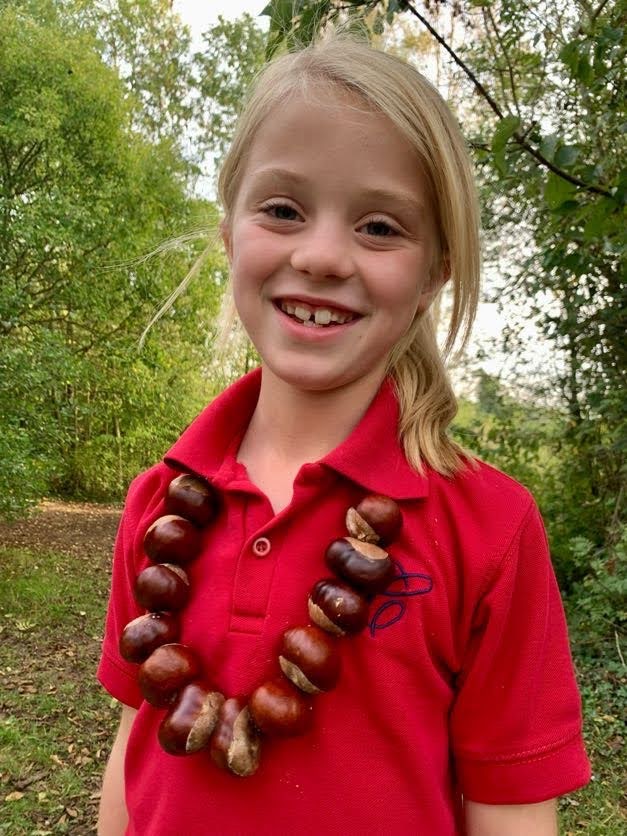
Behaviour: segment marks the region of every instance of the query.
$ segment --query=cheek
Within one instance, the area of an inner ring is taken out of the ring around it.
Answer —
[[[416,260],[408,258],[399,258],[396,264],[388,270],[378,273],[376,293],[379,304],[393,313],[411,319],[418,305],[426,279],[421,270],[417,269]]]
[[[244,230],[239,230],[232,240],[231,260],[231,271],[234,282],[243,280],[248,284],[255,284],[260,282],[269,272],[273,264],[274,254],[263,231],[254,225]]]

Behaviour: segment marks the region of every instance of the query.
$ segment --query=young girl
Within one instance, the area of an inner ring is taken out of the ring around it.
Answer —
[[[261,368],[242,378],[209,405],[160,462],[132,483],[116,546],[111,595],[99,679],[123,705],[122,719],[104,779],[98,832],[147,836],[211,834],[471,834],[507,836],[556,834],[555,797],[586,784],[590,774],[581,739],[580,706],[568,648],[565,623],[538,510],[526,489],[493,468],[469,458],[446,434],[456,406],[436,344],[431,308],[445,282],[452,282],[453,300],[448,345],[471,325],[477,298],[479,262],[477,207],[470,165],[457,124],[436,91],[411,66],[360,43],[336,38],[275,60],[263,71],[247,103],[221,174],[222,227],[237,312],[261,359]],[[181,568],[153,568],[156,563],[185,564],[187,600],[145,598],[136,579],[144,570],[182,577]],[[163,633],[147,648],[141,629],[158,624]],[[201,721],[187,737],[186,714],[195,719],[202,703]],[[179,555],[176,525],[191,539]],[[202,726],[201,751],[177,757],[170,753],[196,747]]]

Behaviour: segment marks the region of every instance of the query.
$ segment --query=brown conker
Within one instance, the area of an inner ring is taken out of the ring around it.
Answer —
[[[187,575],[182,568],[174,564],[157,564],[146,567],[136,578],[134,589],[135,600],[147,610],[156,611],[164,610],[171,611],[177,611],[184,607],[188,600],[190,589]]]
[[[185,645],[177,643],[170,643],[158,647],[139,668],[138,679],[140,690],[145,700],[155,707],[168,708],[175,701],[178,694],[189,683],[198,678],[201,672],[200,662],[192,649]]]
[[[353,537],[363,542],[376,543],[380,543],[380,537],[363,518],[359,515],[354,507],[350,507],[346,513],[345,522],[348,533]]]
[[[290,683],[283,679],[264,683],[254,691],[250,698],[249,707],[253,722],[260,731],[271,736],[293,736],[302,734],[309,730],[312,722],[312,704]]]
[[[312,694],[332,689],[337,683],[340,673],[341,659],[336,642],[329,634],[315,625],[289,629],[283,635],[279,659],[282,671],[292,683],[306,693]]]
[[[120,655],[127,661],[135,663],[142,663],[161,645],[175,642],[179,635],[179,624],[177,618],[168,613],[156,612],[142,615],[128,623],[124,629],[120,638],[119,645]]]
[[[373,494],[365,497],[354,509],[357,514],[378,536],[380,545],[385,545],[389,543],[398,535],[402,522],[402,516],[398,504],[390,498],[382,495]],[[349,532],[355,537],[359,537],[358,533],[349,528]],[[347,525],[349,525],[349,518],[347,514]]]
[[[238,697],[233,697],[225,701],[221,706],[215,730],[211,738],[209,751],[213,760],[220,768],[228,770],[241,777],[252,775],[257,769],[259,764],[261,744],[259,733],[254,724],[248,707],[243,699]]]
[[[218,692],[208,691],[198,683],[192,682],[182,689],[176,702],[162,721],[158,731],[158,738],[163,749],[170,754],[183,755],[195,753],[209,744],[211,735],[215,727],[224,697]]]
[[[217,498],[213,489],[205,480],[191,474],[183,474],[172,480],[167,489],[165,501],[165,508],[168,514],[179,515],[185,517],[201,527],[206,526],[215,516],[217,509]]]
[[[394,565],[386,552],[376,545],[350,537],[346,537],[332,542],[327,549],[325,559],[329,568],[356,588],[368,594],[373,595],[384,590],[394,577],[395,572]]]
[[[312,590],[308,603],[310,617],[317,625],[330,632],[340,635],[359,632],[367,625],[369,613],[369,603],[367,599],[345,582],[331,578],[319,580]]]
[[[193,523],[183,517],[170,514],[158,518],[148,529],[144,538],[144,549],[149,558],[156,563],[165,563],[186,564],[195,558],[201,550],[201,532]]]

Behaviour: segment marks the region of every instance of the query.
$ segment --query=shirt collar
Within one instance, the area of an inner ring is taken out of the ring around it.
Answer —
[[[261,369],[257,368],[236,381],[214,399],[184,431],[164,457],[165,463],[176,469],[194,473],[210,481],[222,465],[227,451],[242,437],[249,422],[257,402],[261,383]]]
[[[398,437],[399,409],[393,382],[388,378],[383,383],[362,419],[347,439],[321,460],[321,464],[325,465],[374,493],[379,493],[394,499],[409,499],[425,497],[428,493],[428,480],[426,476],[418,473],[408,464]]]
[[[319,464],[334,471],[374,493],[380,493],[395,499],[423,498],[428,492],[428,479],[411,468],[406,460],[398,436],[398,404],[392,380],[386,379],[359,424],[341,444],[320,460]],[[249,422],[257,402],[261,383],[261,369],[256,369],[234,383],[215,399],[186,429],[164,457],[165,463],[175,469],[194,473],[211,481],[224,462],[225,454],[243,434]]]

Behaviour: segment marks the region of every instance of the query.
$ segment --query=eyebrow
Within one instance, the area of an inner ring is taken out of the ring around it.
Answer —
[[[384,189],[378,189],[368,189],[364,190],[363,195],[364,199],[371,200],[375,202],[393,203],[398,205],[413,212],[417,212],[421,214],[425,212],[425,204],[419,201],[414,197],[404,192]]]
[[[287,169],[277,168],[273,168],[262,169],[252,174],[252,178],[256,186],[258,182],[263,185],[267,182],[272,183],[281,183],[285,182],[292,183],[296,185],[305,185],[308,179],[296,172],[291,171]]]
[[[392,203],[412,212],[417,212],[422,215],[426,210],[425,204],[406,192],[383,188],[365,188],[358,197],[365,202],[384,203]],[[308,179],[297,172],[287,169],[271,167],[259,170],[252,175],[256,188],[267,183],[280,185],[285,183],[298,186],[307,185]]]

